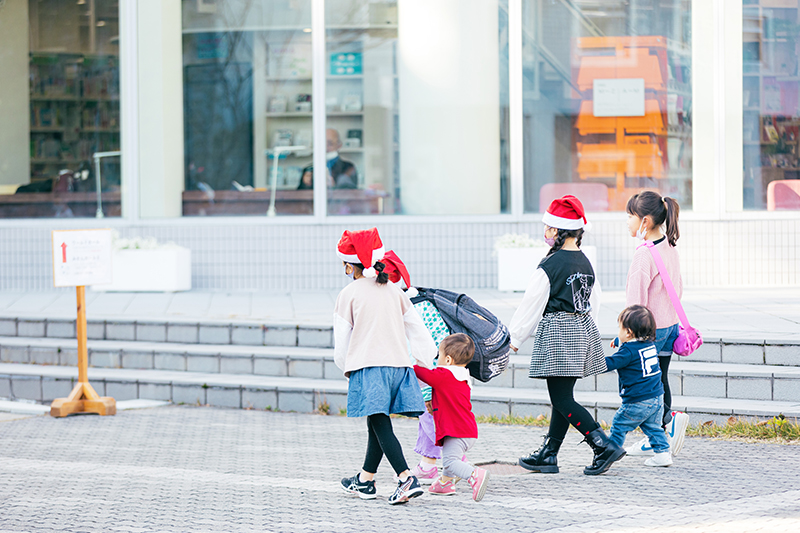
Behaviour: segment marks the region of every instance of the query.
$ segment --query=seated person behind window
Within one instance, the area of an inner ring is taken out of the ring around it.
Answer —
[[[338,130],[329,127],[326,131],[327,182],[329,187],[341,189],[353,189],[357,188],[358,182],[357,172],[354,164],[341,158],[338,152],[342,145]],[[302,177],[298,189],[313,189],[313,165],[303,168]]]

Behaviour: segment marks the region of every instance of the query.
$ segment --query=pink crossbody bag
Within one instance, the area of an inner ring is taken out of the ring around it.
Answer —
[[[680,356],[688,356],[699,348],[703,343],[702,337],[699,331],[691,326],[676,292],[660,253],[656,250],[653,243],[649,241],[644,241],[643,245],[647,246],[650,251],[666,289],[680,320],[678,337],[674,343],[673,351]]]

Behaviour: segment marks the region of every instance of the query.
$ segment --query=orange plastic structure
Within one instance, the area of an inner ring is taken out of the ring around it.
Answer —
[[[670,161],[688,167],[688,163],[680,158],[688,158],[691,150],[681,150],[681,143],[690,141],[690,128],[689,119],[684,112],[684,99],[690,99],[689,84],[684,84],[684,91],[680,91],[682,73],[670,73],[670,65],[668,61],[669,45],[666,38],[661,36],[639,37],[600,37],[580,38],[576,40],[576,52],[578,59],[576,74],[577,96],[582,99],[575,125],[577,136],[577,174],[581,180],[613,180],[614,189],[609,191],[609,207],[614,210],[621,198],[643,189],[638,183],[670,177]],[[643,79],[645,89],[645,112],[643,116],[601,117],[594,116],[593,89],[595,79]],[[667,141],[668,137],[679,137],[680,142]],[[666,157],[668,148],[675,151],[671,158]]]

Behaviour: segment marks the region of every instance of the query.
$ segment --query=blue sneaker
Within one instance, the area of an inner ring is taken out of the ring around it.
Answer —
[[[346,493],[358,495],[362,499],[368,500],[369,499],[375,499],[377,495],[374,481],[370,481],[362,482],[359,477],[359,472],[355,476],[342,479],[341,486]]]
[[[649,457],[655,455],[651,446],[650,447],[649,439],[645,436],[634,445],[626,449],[627,455],[634,456],[647,456]]]
[[[405,482],[399,481],[395,492],[389,497],[388,502],[391,505],[403,504],[409,501],[409,499],[417,497],[423,494],[424,492],[415,476],[410,475]]]

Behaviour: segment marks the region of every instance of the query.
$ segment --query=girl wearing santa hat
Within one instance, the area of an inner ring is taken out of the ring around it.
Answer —
[[[616,461],[625,455],[624,449],[612,443],[590,413],[574,400],[573,390],[577,380],[607,371],[600,335],[593,316],[599,311],[598,291],[594,290],[595,274],[590,262],[579,248],[586,223],[583,205],[571,194],[552,201],[543,218],[545,226],[544,236],[551,249],[531,277],[522,301],[509,326],[512,348],[515,352],[535,331],[529,377],[546,380],[552,408],[549,430],[540,449],[525,457],[519,459],[519,464],[528,470],[545,473],[558,473],[557,454],[570,425],[574,426],[593,449],[594,457],[592,464],[583,470],[586,475],[602,474]]]
[[[385,251],[376,228],[362,231],[345,231],[338,244],[337,253],[342,260],[345,274],[353,280],[338,295],[334,312],[334,361],[348,379],[347,417],[367,417],[368,440],[365,460],[361,472],[341,481],[343,490],[364,499],[374,499],[376,495],[374,477],[381,459],[385,455],[399,479],[397,487],[389,498],[389,504],[401,504],[424,493],[419,481],[409,470],[400,444],[393,431],[390,415],[395,414],[415,417],[425,413],[424,401],[408,355],[409,344],[413,358],[422,366],[431,367],[436,350],[433,340],[407,295],[396,284],[388,283],[389,277],[383,260]]]

